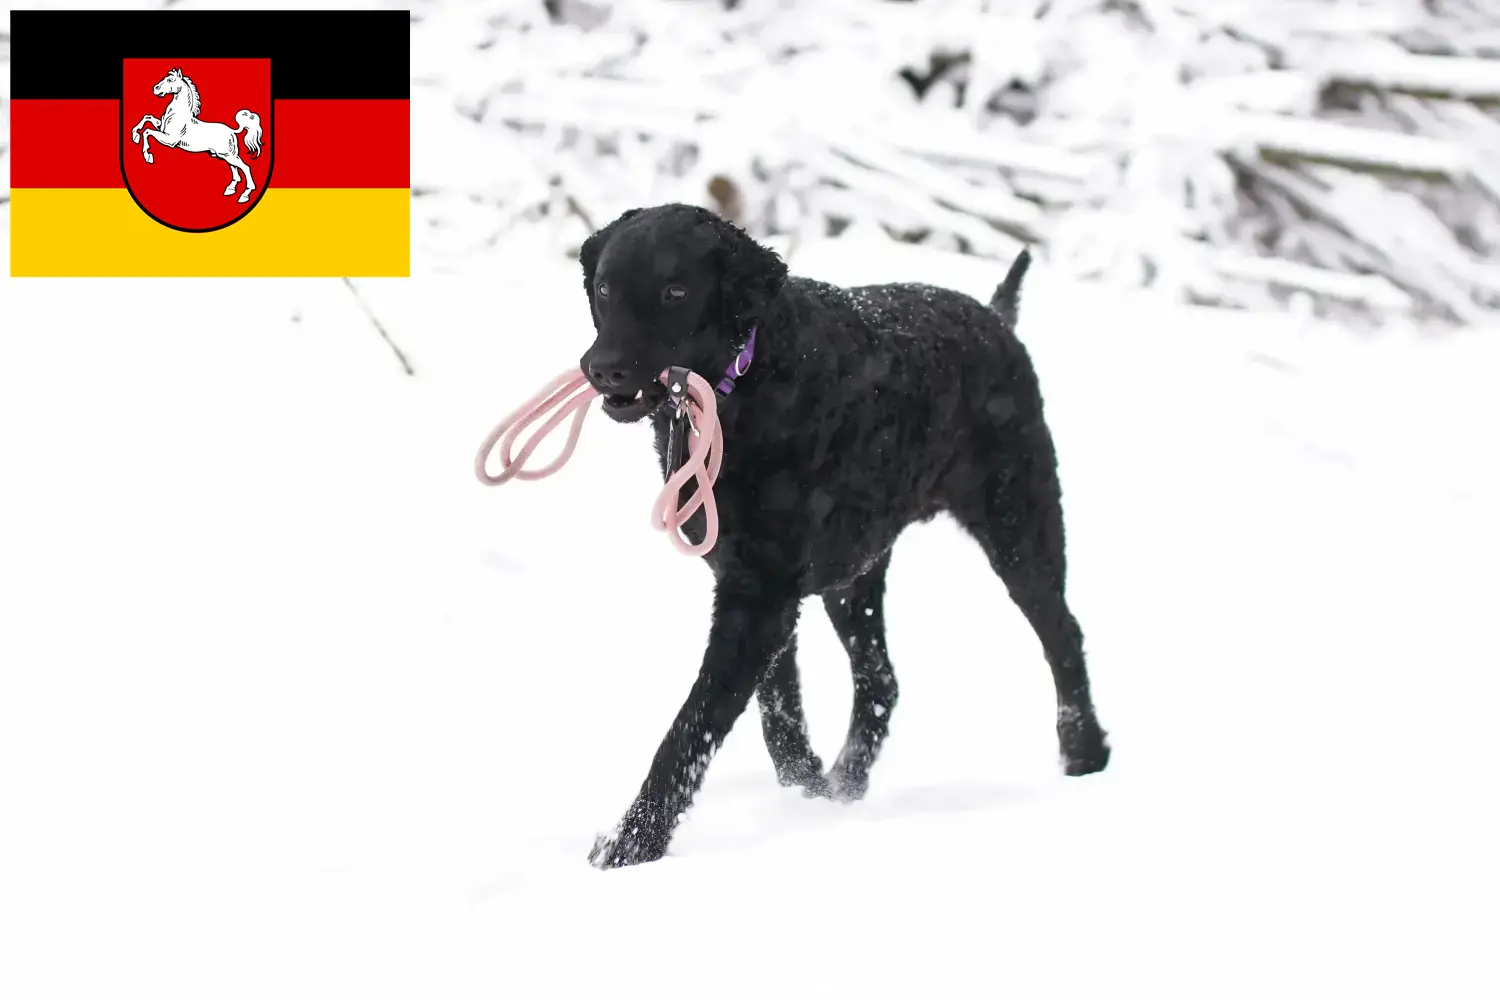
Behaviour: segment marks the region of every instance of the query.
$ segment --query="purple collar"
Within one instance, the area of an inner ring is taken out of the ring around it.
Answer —
[[[735,385],[735,379],[744,375],[748,370],[753,359],[756,336],[756,327],[752,326],[745,346],[732,363],[726,368],[724,376],[716,386],[716,391],[724,397],[731,393]]]

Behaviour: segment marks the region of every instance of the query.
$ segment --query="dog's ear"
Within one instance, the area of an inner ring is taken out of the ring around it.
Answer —
[[[641,209],[636,208],[627,210],[614,220],[587,238],[580,249],[579,258],[584,274],[584,288],[592,297],[595,275],[601,254],[616,228],[624,221],[640,213]]]
[[[723,310],[723,322],[735,336],[743,335],[751,324],[764,316],[766,308],[779,291],[787,275],[787,266],[775,252],[763,246],[734,224],[718,218],[715,227],[717,234],[717,253],[720,271],[720,292]]]

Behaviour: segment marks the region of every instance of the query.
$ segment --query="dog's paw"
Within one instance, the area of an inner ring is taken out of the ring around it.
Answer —
[[[588,857],[589,863],[599,869],[617,868],[656,861],[665,855],[669,837],[654,832],[639,824],[627,825],[623,823],[610,833],[598,837]]]
[[[1101,772],[1107,767],[1110,757],[1110,748],[1107,742],[1101,741],[1096,747],[1087,752],[1076,755],[1064,753],[1062,759],[1065,774],[1069,776],[1081,776]]]
[[[826,779],[827,797],[840,802],[854,802],[863,799],[868,790],[869,782],[868,770],[851,767],[839,760],[829,772]]]
[[[803,797],[809,799],[830,799],[834,797],[828,778],[820,773],[798,783]]]
[[[823,766],[821,761],[815,754],[795,761],[777,763],[776,771],[778,783],[784,787],[802,787],[805,793],[813,795],[826,795],[826,780],[823,775]]]
[[[1069,707],[1059,711],[1057,728],[1064,772],[1069,776],[1081,776],[1105,770],[1110,758],[1110,749],[1106,735],[1091,712],[1085,713]]]

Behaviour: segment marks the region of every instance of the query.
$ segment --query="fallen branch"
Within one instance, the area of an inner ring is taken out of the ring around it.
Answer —
[[[1437,175],[1457,179],[1469,175],[1470,158],[1462,146],[1439,139],[1391,131],[1362,128],[1321,120],[1305,120],[1273,115],[1242,113],[1235,118],[1233,131],[1271,158],[1279,156],[1358,168],[1372,168],[1419,175]]]
[[[1413,298],[1383,275],[1375,274],[1352,274],[1284,259],[1220,252],[1210,256],[1209,265],[1213,271],[1226,278],[1311,292],[1315,294],[1368,305],[1384,310],[1405,310],[1411,307]]]
[[[1397,94],[1388,98],[1391,108],[1422,132],[1463,144],[1475,153],[1471,167],[1471,175],[1496,203],[1500,202],[1500,151],[1500,124],[1473,105],[1458,101],[1425,101],[1417,97]]]
[[[406,356],[394,342],[373,311],[364,300],[350,278],[345,277],[341,279],[349,289],[360,306],[380,336],[385,340],[408,375],[415,375],[414,370]]]
[[[1023,248],[1024,243],[974,217],[937,204],[923,193],[890,176],[865,168],[832,153],[825,153],[809,164],[822,176],[894,207],[919,219],[932,228],[947,231],[967,241],[976,254],[1003,259],[1011,258]]]
[[[1386,91],[1396,91],[1427,96],[1448,96],[1478,100],[1500,100],[1500,62],[1489,59],[1418,55],[1406,52],[1388,51],[1374,53],[1339,50],[1308,64],[1336,82]]]
[[[900,180],[921,191],[941,204],[991,222],[1023,241],[1033,242],[1039,239],[1044,226],[1043,214],[1036,204],[1016,197],[1007,190],[1003,181],[996,178],[988,189],[971,185],[918,158],[891,148],[882,141],[866,135],[852,133],[829,138],[828,143],[834,151],[845,158]]]
[[[1331,182],[1333,168],[1324,168],[1315,177],[1268,162],[1255,165],[1253,170],[1303,204],[1310,214],[1322,219],[1354,239],[1391,281],[1438,305],[1463,322],[1477,325],[1485,316],[1473,300],[1474,285],[1464,280],[1467,261],[1436,259],[1431,246],[1417,245],[1398,213],[1390,211],[1395,203],[1383,199],[1372,204],[1370,197],[1353,192],[1346,182],[1338,187]]]

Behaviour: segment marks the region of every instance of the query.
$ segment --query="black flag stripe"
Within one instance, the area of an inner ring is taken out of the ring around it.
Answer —
[[[11,15],[11,99],[120,99],[122,58],[272,58],[274,97],[289,99],[410,99],[410,14],[405,10],[115,11],[13,11]]]

